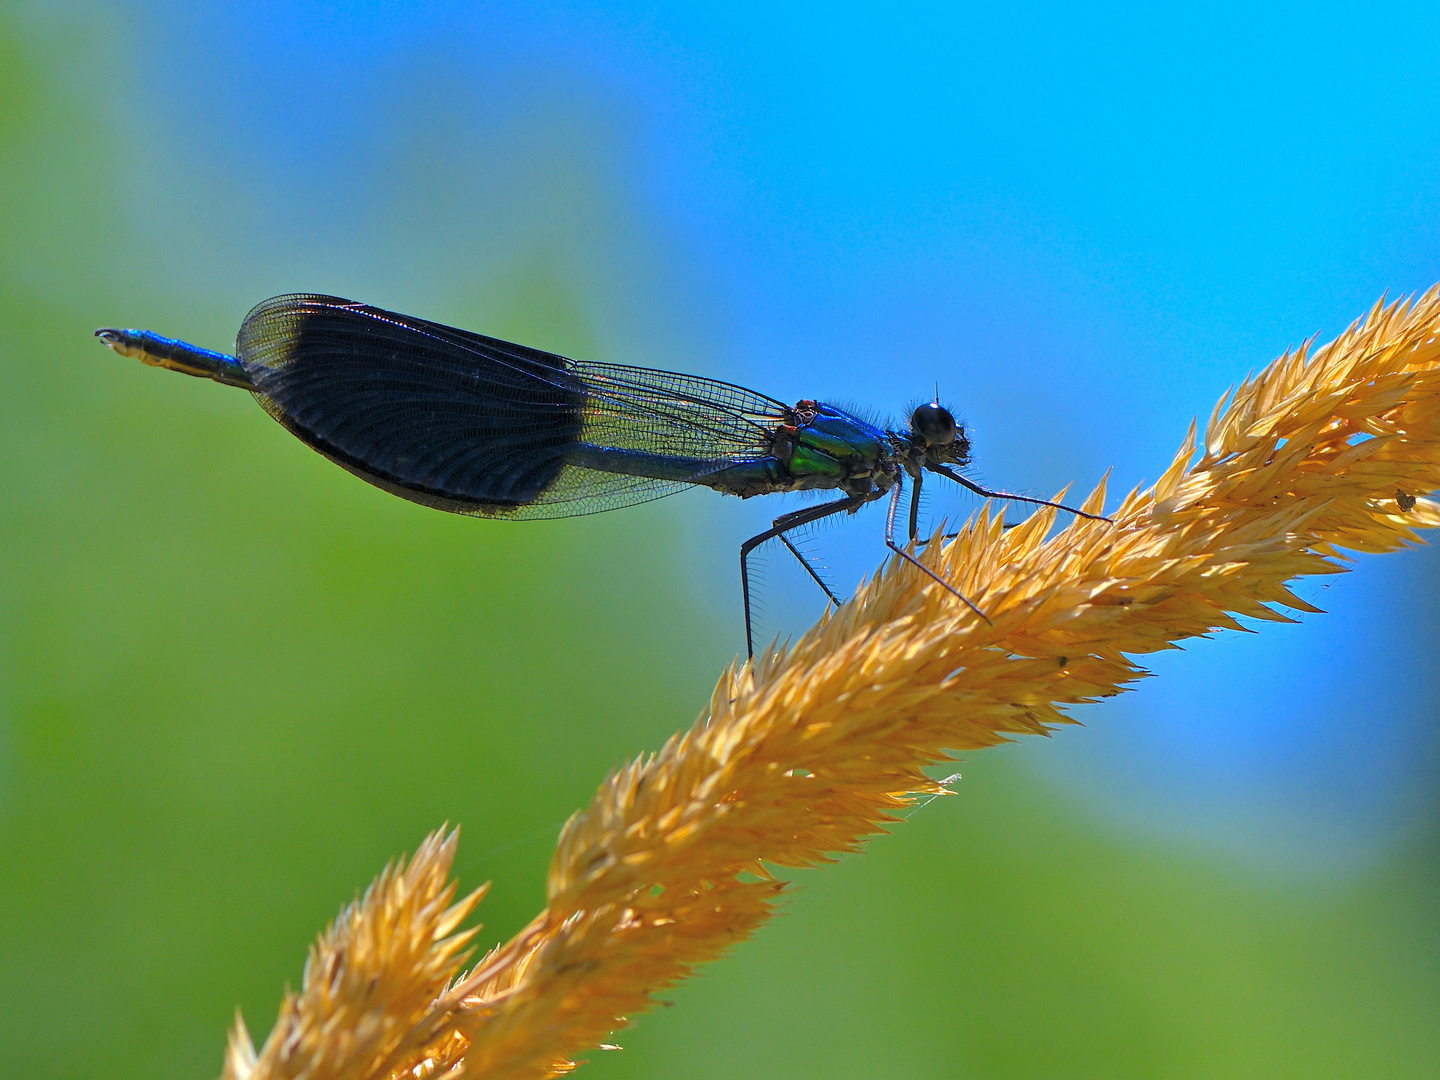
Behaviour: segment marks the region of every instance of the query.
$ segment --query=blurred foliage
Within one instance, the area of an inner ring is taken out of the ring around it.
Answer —
[[[734,643],[686,599],[675,505],[542,525],[493,525],[429,512],[378,493],[305,450],[238,392],[117,361],[89,336],[135,296],[174,311],[166,287],[132,272],[126,193],[104,165],[120,139],[103,115],[56,80],[40,46],[17,21],[0,14],[0,442],[7,468],[0,504],[0,942],[0,1037],[7,1075],[208,1076],[217,1073],[225,1026],[237,1004],[262,1035],[313,934],[386,862],[446,819],[464,827],[458,870],[466,888],[493,877],[482,941],[509,934],[539,909],[551,840],[609,767],[691,721]],[[1440,1052],[1440,861],[1433,836],[1362,879],[1320,888],[1249,884],[1230,867],[1156,846],[1121,845],[1008,766],[1013,753],[1045,753],[1035,744],[977,759],[956,797],[930,806],[865,856],[803,879],[786,916],[623,1036],[626,1052],[597,1056],[592,1076],[1427,1076]],[[534,254],[478,289],[507,298],[490,329],[520,338],[556,332],[583,347],[584,307]],[[187,326],[235,323],[246,298],[184,315]]]
[[[35,287],[34,266],[74,266],[127,278],[123,209],[96,164],[112,149],[89,115],[45,79],[43,63],[19,64],[13,24],[4,48],[3,292],[0,296],[0,434],[11,479],[0,498],[3,553],[4,700],[0,721],[0,1003],[0,1044],[19,1073],[207,1076],[217,1071],[224,1026],[238,1003],[262,1032],[273,1018],[284,981],[297,981],[307,941],[380,866],[446,819],[466,829],[457,869],[469,883],[496,878],[483,917],[497,936],[513,932],[542,906],[545,864],[557,829],[611,765],[654,744],[696,713],[712,662],[697,667],[695,639],[716,637],[694,611],[654,601],[680,591],[672,517],[656,507],[589,521],[503,527],[421,510],[349,478],[279,429],[246,395],[117,360],[92,339],[95,326],[120,320],[114,289],[67,275],[68,288]],[[516,338],[547,330],[582,336],[582,318],[555,278],[525,265],[505,287],[497,321]],[[188,325],[224,322],[214,311],[174,313]]]

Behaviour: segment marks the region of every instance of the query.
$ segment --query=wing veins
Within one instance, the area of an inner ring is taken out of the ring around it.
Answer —
[[[632,406],[638,413],[681,430],[701,430],[727,449],[719,453],[686,455],[714,463],[747,461],[768,451],[769,430],[740,405],[728,405],[715,397],[657,385],[671,379],[681,386],[698,384],[769,407],[767,414],[779,422],[786,407],[782,403],[735,384],[663,370],[575,360],[536,349],[525,349],[534,356],[511,354],[506,347],[513,345],[500,339],[469,340],[471,333],[425,320],[398,317],[393,313],[354,302],[337,303],[311,300],[318,305],[387,324],[403,334],[412,333],[499,365],[521,377],[567,392],[579,390],[588,397]],[[696,410],[671,409],[677,402],[723,413],[749,430],[753,443],[712,420],[697,418]],[[555,371],[553,378],[519,365],[518,361]],[[655,383],[638,382],[632,378],[637,372],[657,376]],[[625,372],[629,379],[599,372],[601,368]],[[619,390],[605,386],[600,380],[619,385]]]

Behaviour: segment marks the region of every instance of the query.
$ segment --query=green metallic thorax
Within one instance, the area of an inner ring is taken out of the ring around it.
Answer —
[[[773,434],[770,454],[717,472],[698,481],[714,489],[744,497],[788,491],[838,489],[848,494],[878,497],[892,487],[900,469],[892,452],[891,437],[884,431],[836,407],[813,401],[802,401],[789,411],[785,421]]]

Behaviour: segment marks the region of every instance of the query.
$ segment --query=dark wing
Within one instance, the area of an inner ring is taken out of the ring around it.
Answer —
[[[258,388],[255,396],[271,415],[314,449],[375,485],[415,502],[458,513],[529,518],[581,515],[663,497],[715,471],[768,454],[773,430],[784,418],[783,404],[727,383],[674,373],[572,360],[531,348],[328,296],[293,294],[264,301],[247,316],[237,340],[237,356]]]

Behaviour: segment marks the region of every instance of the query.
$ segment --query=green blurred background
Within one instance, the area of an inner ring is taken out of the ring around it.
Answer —
[[[462,825],[461,886],[492,880],[482,940],[504,939],[539,910],[552,839],[609,768],[689,724],[740,643],[734,545],[780,507],[740,507],[700,492],[611,515],[553,523],[489,524],[423,510],[367,487],[301,447],[240,393],[117,360],[90,338],[96,325],[133,324],[223,349],[251,303],[283,290],[331,291],[572,354],[725,375],[782,397],[841,392],[896,410],[936,378],[988,428],[986,480],[1051,488],[1117,464],[1122,489],[1161,469],[1186,420],[1238,375],[1319,326],[1332,333],[1376,296],[1437,278],[1435,76],[1391,55],[1390,98],[1276,125],[1260,106],[1291,70],[1256,77],[1284,46],[1288,24],[1099,23],[1078,27],[1037,9],[1000,28],[968,17],[933,34],[925,15],[637,8],[620,16],[575,4],[474,13],[462,5],[154,5],[0,5],[0,612],[0,1072],[12,1076],[211,1077],[236,1005],[262,1038],[315,933],[385,864],[444,821]],[[858,857],[802,879],[783,916],[643,1018],[586,1075],[641,1077],[1426,1077],[1440,1070],[1440,837],[1436,827],[1435,560],[1422,552],[1365,562],[1353,582],[1307,592],[1335,615],[1211,643],[1157,667],[1180,689],[1085,711],[1086,727],[976,756],[958,789]],[[962,103],[985,162],[887,157],[885,138],[958,145],[945,95],[869,93],[927,64]],[[1289,153],[1354,123],[1382,131],[1384,184],[1349,159],[1302,183]],[[879,560],[872,519],[813,539],[846,589]],[[820,607],[774,558],[768,633],[802,628]],[[1229,75],[1176,99],[1171,67],[1193,78],[1207,63]],[[1258,111],[1221,171],[1214,134]],[[1076,133],[1076,117],[1131,117],[1123,148],[1100,126]],[[936,195],[931,173],[971,193],[963,206]],[[1353,63],[1330,72],[1347,88],[1371,77]],[[1023,156],[1049,137],[1058,170]],[[1335,44],[1353,32],[1342,11],[1327,23]],[[1429,23],[1402,48],[1435,43]],[[1116,47],[1126,92],[1109,84]]]

